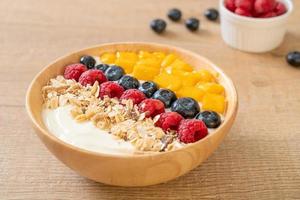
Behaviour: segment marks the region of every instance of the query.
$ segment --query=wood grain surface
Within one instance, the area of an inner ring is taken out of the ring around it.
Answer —
[[[240,52],[225,45],[220,36],[219,24],[206,21],[202,14],[207,7],[217,7],[217,0],[206,1],[202,0],[72,0],[49,1],[42,0],[0,0],[0,7],[0,176],[0,199],[146,199],[150,200],[155,199],[300,199],[300,70],[288,66],[283,57],[289,50],[300,49],[300,1],[294,0],[295,10],[289,20],[288,33],[283,44],[277,50],[264,54],[252,54]],[[81,177],[63,165],[49,153],[34,133],[24,109],[25,92],[30,81],[41,68],[58,57],[72,51],[97,44],[117,41],[149,41],[169,44],[185,48],[206,56],[222,68],[234,81],[238,89],[240,103],[239,112],[233,128],[220,147],[204,164],[179,179],[164,184],[143,188],[125,188],[108,186],[91,181]],[[182,23],[168,23],[167,33],[159,36],[150,31],[148,25],[150,20],[156,17],[165,18],[166,11],[172,7],[179,7],[184,13],[184,18],[197,15],[201,20],[201,32],[191,33],[185,29]]]

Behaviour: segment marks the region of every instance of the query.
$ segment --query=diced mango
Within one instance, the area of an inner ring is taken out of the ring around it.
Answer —
[[[174,69],[179,70],[180,70],[188,72],[192,72],[193,71],[193,67],[189,65],[183,61],[179,59],[176,59],[173,63],[168,66]]]
[[[216,79],[212,72],[211,72],[208,70],[204,69],[200,69],[200,70],[193,72],[199,76],[200,82],[216,82]]]
[[[151,54],[157,58],[162,62],[163,60],[166,56],[166,54],[162,52],[154,52]]]
[[[166,67],[173,63],[177,58],[177,56],[173,54],[168,54],[163,60],[161,64],[162,67]]]
[[[159,70],[161,69],[157,68],[149,67],[139,64],[140,65],[135,65],[133,71],[133,76],[138,79],[143,80],[153,80],[155,76],[157,76],[159,74]]]
[[[100,58],[101,62],[105,63],[106,64],[114,64],[116,57],[117,56],[113,53],[105,53],[101,55]]]
[[[152,58],[148,57],[150,58],[141,59],[135,64],[137,65],[141,65],[146,67],[157,68],[155,69],[160,69],[160,60],[154,57],[150,57]]]
[[[203,90],[195,87],[187,86],[185,86],[181,88],[175,93],[179,96],[177,97],[190,97],[196,100],[197,101],[202,101],[202,99],[204,95],[205,94]]]
[[[224,113],[226,105],[225,97],[221,95],[216,94],[206,93],[203,98],[202,101],[202,108],[205,110],[211,110],[222,114],[223,113]]]
[[[140,59],[151,58],[154,56],[149,52],[145,51],[139,51],[138,56]]]
[[[136,53],[132,52],[117,52],[116,56],[117,56],[115,63],[116,65],[120,66],[124,69],[126,73],[131,73],[133,71],[133,67],[137,61],[138,59],[138,57]]]
[[[196,87],[202,89],[206,93],[210,93],[224,95],[225,91],[224,87],[221,85],[217,83],[209,83],[211,82],[203,83],[201,82],[197,84]]]
[[[182,84],[180,77],[174,76],[166,73],[162,73],[160,74],[154,78],[154,82],[156,82],[160,87],[169,89],[175,91],[179,90]]]

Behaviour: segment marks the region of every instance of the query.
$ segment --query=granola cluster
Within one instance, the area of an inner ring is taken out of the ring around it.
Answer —
[[[83,86],[74,80],[66,79],[62,76],[58,76],[55,78],[50,80],[48,84],[42,88],[42,95],[44,102],[44,106],[49,109],[54,109],[60,106],[72,105],[71,114],[74,119],[78,122],[92,121],[97,128],[104,130],[120,139],[128,141],[139,151],[167,151],[175,149],[178,142],[175,131],[164,132],[161,128],[154,125],[158,118],[158,116],[153,119],[145,117],[145,113],[140,113],[136,105],[133,104],[132,100],[123,100],[121,101],[115,98],[104,97],[103,99],[99,98],[99,93],[100,87],[97,81],[91,86]]]

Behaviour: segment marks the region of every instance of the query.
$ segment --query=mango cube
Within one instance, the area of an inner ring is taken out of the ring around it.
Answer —
[[[131,73],[133,71],[133,67],[137,61],[138,59],[138,57],[136,53],[132,52],[117,52],[117,57],[115,63],[116,65],[120,66],[124,69],[126,73]]]
[[[200,69],[200,70],[194,72],[199,78],[201,83],[202,82],[216,82],[216,79],[212,72],[211,72],[208,70],[204,69]]]
[[[148,58],[154,57],[153,56],[150,52],[144,51],[139,51],[138,55],[139,59],[143,59]]]
[[[133,71],[133,76],[138,79],[143,80],[153,80],[155,76],[157,76],[159,73],[159,68],[148,67],[144,65],[138,64],[140,65],[135,65]]]
[[[105,63],[106,64],[114,64],[116,57],[117,56],[113,53],[105,53],[101,55],[100,58],[101,62]]]
[[[160,74],[154,78],[154,82],[155,82],[162,88],[170,89],[171,90],[176,91],[181,87],[182,83],[180,78],[176,76],[171,75],[166,73],[162,73]]]
[[[168,54],[163,60],[161,64],[162,67],[166,67],[173,63],[177,58],[177,56],[173,54]]]
[[[187,86],[185,86],[181,88],[175,93],[180,97],[190,97],[194,99],[199,102],[203,100],[202,99],[204,95],[205,94],[203,90],[195,87]]]
[[[160,60],[154,57],[148,57],[150,58],[141,59],[135,64],[137,65],[141,65],[145,67],[149,67],[153,68],[160,69],[160,64],[161,64]]]
[[[202,101],[202,108],[205,110],[209,110],[217,112],[221,114],[224,113],[226,106],[226,104],[225,97],[221,95],[217,94],[206,93],[203,98]]]
[[[201,82],[197,84],[196,87],[201,89],[206,93],[211,93],[216,94],[223,95],[225,94],[225,90],[223,86],[217,83],[210,83],[212,82],[202,83]]]
[[[180,70],[188,72],[192,72],[193,71],[193,67],[189,65],[183,61],[179,59],[177,59],[170,65],[168,66],[174,69],[179,70]]]

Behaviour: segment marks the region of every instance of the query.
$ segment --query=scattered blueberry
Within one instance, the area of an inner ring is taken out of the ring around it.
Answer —
[[[85,55],[87,56],[82,56],[80,59],[80,63],[81,63],[87,66],[88,69],[90,69],[94,68],[96,62],[94,58],[91,56]]]
[[[198,30],[199,26],[199,22],[200,23],[198,19],[194,18],[190,18],[186,20],[185,24],[188,29],[192,31],[194,31]]]
[[[98,64],[100,65],[96,65],[95,68],[95,69],[102,70],[100,71],[105,72],[109,67],[109,65],[105,64]]]
[[[216,128],[220,126],[221,122],[221,118],[219,114],[213,111],[204,111],[202,112],[198,114],[197,114],[195,118],[201,120],[205,123],[208,128]]]
[[[125,90],[131,89],[135,89],[139,87],[140,83],[139,82],[136,78],[133,77],[128,75],[124,75],[118,82]]]
[[[161,19],[156,19],[152,21],[151,21],[150,25],[153,31],[155,31],[157,33],[161,33],[165,30],[167,25],[165,21]]]
[[[300,52],[298,51],[292,51],[294,52],[289,52],[286,57],[287,62],[291,65],[297,67],[299,67],[300,65]]]
[[[149,98],[158,90],[158,88],[157,84],[151,81],[147,81],[143,83],[142,83],[138,89],[141,91]]]
[[[167,15],[170,20],[175,21],[179,21],[181,18],[182,14],[180,10],[175,8],[170,10],[169,11]]]
[[[218,10],[217,10],[213,8],[210,8],[206,10],[204,14],[207,19],[213,21],[217,20],[219,15],[219,14]]]
[[[157,90],[153,95],[152,98],[157,99],[163,102],[166,108],[170,107],[171,105],[177,98],[174,92],[170,90],[166,89],[161,89]]]
[[[123,69],[123,68],[120,67],[116,65],[113,65],[109,67],[105,72],[105,74],[108,80],[111,81],[116,81],[120,79],[125,73]]]
[[[191,118],[195,117],[198,112],[199,114],[200,108],[198,102],[196,101],[192,98],[186,97],[188,98],[180,98],[175,101],[172,105],[171,107],[171,111],[176,112],[180,114],[185,118]]]

